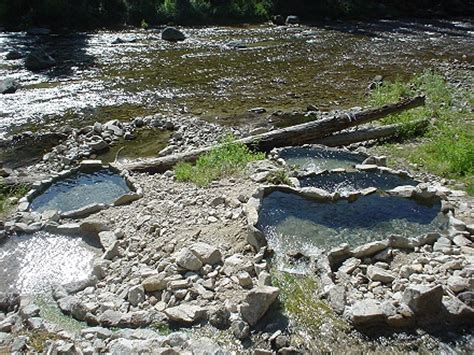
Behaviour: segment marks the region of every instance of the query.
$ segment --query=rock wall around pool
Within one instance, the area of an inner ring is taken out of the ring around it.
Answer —
[[[19,232],[32,233],[41,230],[47,224],[59,224],[59,219],[79,218],[83,218],[107,208],[114,206],[118,206],[128,204],[143,197],[141,188],[136,188],[131,177],[126,172],[122,172],[118,169],[112,166],[105,164],[97,160],[85,160],[77,167],[60,173],[48,179],[34,183],[31,190],[25,196],[19,200],[17,211],[21,217],[19,221],[13,222],[7,222],[5,225],[6,229],[15,232]],[[32,210],[32,202],[54,184],[80,173],[89,173],[99,171],[104,169],[113,173],[120,177],[126,185],[127,189],[110,203],[94,203],[86,205],[76,209],[64,212],[52,209],[39,212]]]

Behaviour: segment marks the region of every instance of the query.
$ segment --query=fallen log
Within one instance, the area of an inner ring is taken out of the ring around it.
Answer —
[[[430,123],[429,119],[422,119],[411,122],[408,124],[395,124],[376,127],[364,128],[349,132],[343,132],[334,134],[315,141],[314,143],[320,144],[333,147],[338,146],[342,146],[365,141],[381,139],[394,136],[405,130],[409,130],[413,132],[421,132],[427,129]]]
[[[275,147],[279,147],[305,144],[314,142],[335,132],[383,118],[391,114],[398,113],[413,108],[421,106],[425,104],[425,96],[418,96],[410,99],[403,100],[397,103],[385,105],[381,107],[362,111],[354,113],[347,113],[339,114],[333,117],[323,119],[293,126],[279,129],[257,135],[244,138],[235,142],[244,144],[255,150],[268,152]],[[125,163],[124,164],[116,163],[117,167],[133,171],[155,173],[161,173],[173,168],[178,162],[194,162],[201,155],[210,151],[215,146],[209,146],[188,152],[175,154],[167,156]]]

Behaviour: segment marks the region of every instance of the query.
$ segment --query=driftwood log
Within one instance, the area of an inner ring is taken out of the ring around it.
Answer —
[[[315,141],[314,143],[320,144],[333,147],[347,145],[365,141],[381,139],[395,136],[405,129],[415,132],[422,132],[426,130],[430,124],[430,120],[426,119],[422,119],[411,122],[408,124],[398,124],[386,125],[378,127],[362,128],[355,131],[337,133]]]
[[[255,150],[263,151],[267,152],[276,147],[299,145],[317,142],[323,138],[335,132],[383,118],[391,114],[395,114],[409,109],[418,107],[425,104],[425,96],[419,96],[404,100],[397,103],[389,104],[378,108],[366,110],[354,113],[343,113],[332,117],[284,128],[278,129],[261,134],[244,138],[235,142],[244,144]],[[162,173],[172,168],[179,162],[195,162],[199,156],[208,152],[216,146],[209,146],[188,152],[175,154],[162,157],[129,162],[122,164],[116,163],[117,167],[133,171],[155,173]]]

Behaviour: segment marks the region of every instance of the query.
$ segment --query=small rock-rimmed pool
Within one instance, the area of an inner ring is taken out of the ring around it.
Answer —
[[[31,201],[30,208],[32,211],[41,212],[48,210],[55,210],[63,212],[67,212],[79,209],[88,205],[99,203],[104,204],[111,204],[120,197],[130,192],[131,190],[125,178],[117,173],[109,169],[102,169],[91,171],[79,171],[63,179],[54,182],[45,190]]]
[[[299,179],[301,187],[315,187],[323,189],[331,193],[336,192],[349,192],[358,191],[366,188],[373,187],[383,190],[389,190],[399,186],[409,185],[414,186],[418,185],[419,182],[407,176],[403,176],[378,169],[379,170],[363,171],[326,172],[319,174],[312,174],[300,177]]]
[[[353,247],[377,240],[383,240],[394,234],[411,237],[445,229],[448,221],[447,217],[440,211],[442,203],[436,202],[430,204],[422,203],[416,200],[395,196],[386,196],[379,194],[374,194],[363,196],[352,202],[343,199],[333,202],[323,202],[311,199],[292,192],[274,191],[264,198],[259,214],[259,218],[257,226],[264,234],[270,247],[282,255],[297,252],[312,254],[346,243]]]
[[[65,285],[70,283],[84,281],[92,274],[92,265],[94,258],[98,257],[102,252],[100,244],[96,238],[89,236],[69,236],[40,232],[32,234],[12,236],[0,243],[0,290],[7,292],[17,292],[23,295],[48,295],[54,285]]]
[[[315,171],[331,170],[341,168],[349,168],[362,163],[367,157],[367,156],[354,153],[347,151],[336,149],[313,146],[308,147],[290,147],[281,149],[278,153],[278,157],[283,159],[288,166],[295,166],[302,170]]]

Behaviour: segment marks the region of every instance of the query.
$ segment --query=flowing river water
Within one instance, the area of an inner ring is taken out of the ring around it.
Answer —
[[[0,95],[0,137],[19,130],[82,124],[113,119],[126,120],[149,114],[180,115],[188,114],[235,125],[255,122],[255,115],[247,113],[248,109],[261,106],[269,111],[301,109],[312,103],[321,109],[349,108],[364,101],[367,85],[374,76],[379,74],[388,78],[405,77],[446,62],[471,66],[474,58],[474,27],[472,23],[460,21],[402,22],[388,20],[371,23],[324,23],[313,26],[277,27],[266,25],[231,27],[186,28],[187,41],[176,43],[161,41],[159,32],[154,30],[144,31],[100,32],[41,36],[29,36],[24,33],[0,33],[0,78],[13,77],[20,83],[21,89],[14,94]],[[9,50],[18,50],[25,53],[42,47],[57,60],[58,65],[53,69],[33,74],[25,68],[22,60],[6,61],[5,56]],[[126,43],[112,44],[117,37],[123,39]]]

